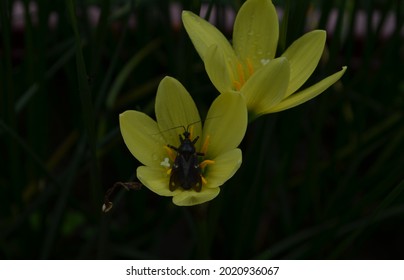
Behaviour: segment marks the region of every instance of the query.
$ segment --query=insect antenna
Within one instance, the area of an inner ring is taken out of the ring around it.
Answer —
[[[184,132],[189,132],[189,130],[190,126],[191,126],[197,123],[202,122],[202,120],[199,120],[192,122],[187,125],[187,127],[186,127],[183,125],[181,125],[169,128],[165,130],[158,132],[160,133],[152,134],[155,135],[167,132],[168,131],[175,129],[180,128],[182,127],[184,130]],[[205,122],[209,120],[214,119],[219,117],[221,116],[215,116],[205,119]]]
[[[189,127],[199,122],[201,122],[201,120],[193,122],[189,124],[188,123],[186,130],[184,126],[184,128],[186,132],[189,132]]]
[[[185,132],[186,130],[187,132],[189,131],[189,127],[194,124],[195,124],[203,121],[199,120],[194,122],[193,122],[187,125],[187,127],[186,127],[183,125],[181,125],[169,128],[165,130],[161,131],[158,133],[156,134],[159,134],[172,130],[179,128],[183,128]]]
[[[161,133],[162,133],[172,130],[179,128],[181,128],[181,126],[184,130],[185,132],[186,129],[184,125],[180,125],[178,126],[169,128],[165,130],[158,132]]]

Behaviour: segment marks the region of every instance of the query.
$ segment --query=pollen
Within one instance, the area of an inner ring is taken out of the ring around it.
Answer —
[[[160,164],[160,165],[165,167],[168,168],[171,166],[169,160],[169,158],[167,157],[165,158],[164,159]]]

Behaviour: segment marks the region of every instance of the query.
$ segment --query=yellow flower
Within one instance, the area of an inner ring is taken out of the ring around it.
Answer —
[[[137,176],[141,183],[154,192],[162,196],[173,196],[173,203],[180,206],[189,206],[199,204],[213,199],[218,195],[222,184],[234,175],[241,164],[242,158],[241,150],[237,148],[244,136],[247,125],[247,111],[242,96],[230,93],[220,95],[212,104],[208,112],[203,128],[199,114],[194,102],[185,88],[175,78],[165,77],[158,87],[155,106],[155,111],[157,122],[142,112],[130,110],[120,114],[120,128],[125,144],[133,155],[144,165],[137,168]],[[191,175],[183,175],[183,170],[174,164],[176,158],[181,156],[176,150],[181,144],[180,137],[186,138],[186,131],[190,133],[189,139],[194,142],[196,154],[192,154],[192,159],[197,159],[196,164],[190,164],[186,166]],[[179,182],[185,178],[192,183],[182,186],[176,186],[174,182]],[[170,186],[170,179],[173,175],[178,177],[173,178]]]
[[[304,35],[295,41],[279,58],[275,58],[279,30],[278,25],[278,19],[275,8],[270,0],[247,0],[240,9],[236,17],[234,24],[232,46],[220,31],[208,22],[189,11],[183,11],[182,18],[186,30],[200,56],[204,62],[207,73],[214,85],[220,93],[229,92],[238,92],[244,95],[249,113],[256,117],[263,114],[276,112],[288,109],[301,104],[317,96],[338,80],[344,74],[346,67],[332,75],[305,89],[295,93],[306,81],[314,71],[319,61],[325,45],[326,32],[322,30],[315,30]]]

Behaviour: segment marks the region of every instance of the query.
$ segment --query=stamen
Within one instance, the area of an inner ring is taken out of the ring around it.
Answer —
[[[201,162],[199,166],[200,166],[201,169],[204,169],[207,165],[212,164],[216,163],[215,162],[214,160],[205,160]]]
[[[241,63],[238,63],[237,66],[237,71],[239,76],[239,80],[241,85],[244,85],[245,81],[244,73],[243,68]]]
[[[247,65],[249,73],[249,77],[253,75],[254,71],[254,68],[250,59],[248,57],[247,60]]]
[[[240,91],[241,87],[242,86],[240,82],[236,81],[233,81],[234,86],[237,91]]]
[[[174,162],[176,157],[176,156],[173,151],[172,149],[167,146],[164,146],[164,148],[166,151],[168,155],[172,162]]]
[[[234,69],[234,65],[231,63],[227,63],[227,72],[229,73],[230,77],[231,80],[236,81],[236,79]]]
[[[204,178],[205,177],[201,175],[201,177],[202,183],[206,185],[207,184],[207,180]]]
[[[201,149],[201,153],[206,154],[207,152],[209,143],[210,135],[207,135],[205,139]]]
[[[245,83],[247,79],[253,75],[254,71],[254,68],[251,59],[247,58],[246,61],[246,65],[245,65],[241,63],[237,63],[237,69],[236,69],[238,77],[238,81],[237,79],[233,79],[233,84],[235,88],[235,89],[239,91]],[[245,73],[244,70],[245,66],[247,67],[248,73]]]
[[[193,139],[193,137],[194,125],[191,125],[189,129],[190,137],[190,139]]]

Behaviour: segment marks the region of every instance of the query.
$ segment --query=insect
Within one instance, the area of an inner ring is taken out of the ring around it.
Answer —
[[[172,169],[169,183],[169,187],[170,191],[173,191],[180,187],[186,190],[194,189],[196,192],[200,192],[202,187],[202,180],[201,169],[199,165],[198,156],[204,156],[204,153],[196,152],[195,145],[199,138],[198,136],[191,140],[191,136],[189,130],[189,124],[186,129],[183,125],[184,130],[183,135],[179,134],[180,146],[176,147],[171,145],[166,145],[170,148],[176,151],[177,153]]]

